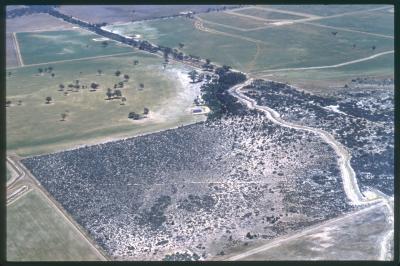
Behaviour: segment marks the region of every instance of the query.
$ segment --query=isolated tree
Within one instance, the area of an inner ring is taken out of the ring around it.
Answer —
[[[11,105],[12,101],[8,100],[6,102],[6,107],[9,107]]]
[[[55,76],[55,73],[51,73],[52,78],[56,77]]]
[[[48,96],[44,99],[46,100],[46,104],[49,104],[52,100],[53,99],[49,96]]]
[[[149,109],[146,107],[144,107],[144,109],[143,114],[146,115],[149,113]]]
[[[144,88],[144,84],[142,83],[139,84],[139,85],[142,90]]]
[[[97,70],[99,76],[100,75],[102,74],[102,70],[98,69],[100,70]]]
[[[179,47],[182,49],[184,46],[184,44],[183,43],[179,43]]]
[[[66,113],[62,113],[61,116],[62,120],[61,118],[61,121],[65,121],[65,119],[67,116],[67,114]]]
[[[189,76],[192,80],[192,83],[194,83],[198,75],[198,72],[195,70],[193,70],[189,72]]]
[[[103,47],[105,47],[109,44],[108,43],[107,41],[103,41],[102,44]]]
[[[210,59],[206,59],[206,63],[208,66],[211,62],[211,60]]]
[[[116,76],[120,76],[121,73],[118,69],[115,73]]]
[[[375,44],[373,47],[372,45],[372,50],[375,50],[376,48]]]
[[[8,72],[8,76],[11,76],[13,74],[10,72]]]
[[[42,68],[38,68],[39,75],[40,74],[44,73],[43,72],[43,69]]]
[[[68,92],[64,92],[64,96],[67,96],[68,94]]]
[[[134,112],[131,112],[128,114],[128,118],[136,120],[139,120],[140,119],[140,115]]]
[[[51,71],[52,73],[53,67],[49,66],[51,67],[48,67],[49,74]]]
[[[138,65],[139,63],[139,61],[138,60],[134,60],[134,63],[133,61],[134,65]]]
[[[121,100],[121,105],[124,105],[126,101],[126,97],[122,97]]]
[[[130,76],[126,74],[125,73],[124,78],[125,80],[129,80]]]
[[[108,88],[107,93],[106,91],[106,96],[108,97],[109,101],[113,95],[114,94],[110,91],[112,90]]]
[[[59,91],[63,91],[65,87],[63,84],[59,84]]]
[[[22,100],[18,100],[18,104],[19,106],[22,105]]]
[[[124,83],[123,82],[119,82],[118,85],[118,87],[123,88],[124,87]]]

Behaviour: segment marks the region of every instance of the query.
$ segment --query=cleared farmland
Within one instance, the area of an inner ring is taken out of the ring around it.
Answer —
[[[107,45],[103,45],[102,41],[96,41],[93,39],[99,39],[99,36],[82,30],[67,30],[63,31],[30,32],[20,32],[16,34],[18,39],[21,53],[25,64],[33,64],[50,62],[55,61],[97,56],[104,55],[109,55],[134,51],[131,47],[122,46],[114,41],[108,41]]]
[[[258,18],[268,19],[275,20],[293,20],[297,19],[304,18],[303,16],[299,16],[295,15],[282,13],[270,11],[259,8],[249,8],[247,9],[243,9],[236,11],[234,11],[234,13],[243,14],[257,17]]]
[[[339,27],[343,27],[349,29],[367,32],[385,35],[394,36],[394,15],[387,12],[386,13],[380,12],[370,12],[368,13],[363,13],[356,16],[350,15],[334,18],[329,18],[316,21],[316,23],[329,26]]]
[[[272,8],[280,10],[285,10],[295,12],[299,12],[322,16],[328,16],[341,14],[349,12],[361,11],[376,8],[383,7],[383,5],[328,5],[330,6],[324,5],[265,5],[265,7]],[[260,5],[260,7],[264,7],[264,5]]]
[[[7,207],[7,260],[12,261],[57,261],[64,260],[68,261],[77,260],[100,260],[99,254],[93,248],[65,219],[59,212],[55,211],[41,193],[33,190]]]
[[[336,64],[370,56],[377,53],[392,50],[394,46],[393,40],[376,36],[353,32],[340,31],[337,35],[332,35],[332,29],[325,28],[313,25],[299,24],[269,27],[263,29],[243,31],[237,30],[223,26],[205,22],[203,24],[206,29],[195,28],[193,20],[182,18],[173,18],[160,20],[147,21],[107,27],[127,35],[140,34],[143,38],[155,43],[171,47],[177,47],[180,42],[184,43],[183,51],[188,54],[193,54],[223,64],[230,65],[237,69],[247,72],[294,67],[301,67]]]
[[[55,76],[51,77],[50,73],[39,74],[38,67],[25,67],[11,70],[12,76],[7,78],[7,99],[13,102],[7,109],[7,149],[21,155],[29,155],[50,152],[71,147],[75,145],[81,145],[118,136],[126,136],[159,130],[188,123],[204,120],[205,116],[193,116],[188,109],[192,106],[193,100],[199,93],[199,86],[190,86],[187,74],[190,69],[179,64],[170,64],[164,71],[162,65],[162,59],[156,56],[138,52],[134,54],[50,64],[39,67],[43,68],[52,66]],[[107,88],[113,89],[115,84],[123,83],[123,88],[119,88],[126,99],[124,103],[119,99],[107,100]],[[128,112],[143,113],[144,107],[150,108],[150,113],[147,118],[135,122],[128,118]],[[82,89],[68,88],[68,84],[75,84],[76,80],[87,88]],[[96,91],[91,91],[90,84],[94,82],[100,85]],[[46,105],[45,100],[47,96],[53,97],[51,103]],[[67,114],[65,121],[60,121],[62,112]],[[59,91],[59,84],[65,85],[64,91]],[[125,73],[130,77],[128,81],[123,82]],[[114,74],[118,70],[122,73],[119,77]],[[134,65],[136,59],[139,63]],[[142,89],[139,84],[144,84]],[[102,71],[99,76],[98,70]]]

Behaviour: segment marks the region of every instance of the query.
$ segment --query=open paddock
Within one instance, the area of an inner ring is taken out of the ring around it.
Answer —
[[[21,54],[25,64],[32,64],[43,63],[61,60],[65,60],[105,55],[109,55],[133,51],[132,47],[126,47],[118,46],[116,42],[110,41],[105,45],[101,42],[94,41],[93,39],[98,38],[98,35],[81,30],[66,30],[64,31],[30,32],[23,32],[17,33]]]
[[[102,256],[63,216],[59,211],[55,211],[52,205],[41,192],[35,190],[31,190],[14,202],[7,206],[7,261],[92,261],[105,260]]]
[[[35,67],[24,67],[11,70],[12,74],[7,80],[7,87],[6,98],[13,102],[6,112],[7,122],[7,149],[21,155],[29,155],[54,151],[88,143],[99,141],[118,136],[130,136],[147,132],[155,131],[205,119],[205,116],[193,116],[189,109],[199,92],[198,84],[190,85],[190,80],[187,74],[191,69],[180,64],[170,63],[164,71],[161,58],[154,55],[139,52],[134,54],[58,63]],[[122,103],[121,98],[108,100],[106,94],[108,88],[114,89],[114,84],[123,83],[123,88],[119,88],[126,101]],[[128,119],[128,112],[143,113],[144,107],[150,108],[150,113],[147,118],[139,121]],[[54,78],[48,73],[40,75],[38,71],[39,67],[43,68],[53,66]],[[75,84],[76,80],[88,88],[69,88],[68,84]],[[91,91],[90,84],[94,82],[100,85],[96,91]],[[46,105],[45,100],[47,96],[53,97],[51,103]],[[129,75],[129,80],[124,82],[124,74]],[[60,121],[63,113],[67,115],[64,121]],[[117,70],[121,71],[121,76],[114,75]],[[60,83],[65,86],[62,92],[59,87]],[[134,60],[139,60],[138,64],[134,65]],[[139,84],[145,85],[142,89]],[[99,75],[98,70],[103,71]]]

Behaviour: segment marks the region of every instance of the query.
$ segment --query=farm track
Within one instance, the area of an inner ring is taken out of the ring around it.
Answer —
[[[355,172],[350,164],[351,156],[347,149],[329,133],[323,130],[306,126],[294,124],[295,123],[288,122],[280,118],[280,114],[273,109],[266,106],[261,106],[257,104],[256,100],[249,98],[241,92],[242,88],[251,84],[253,80],[249,78],[248,80],[229,89],[229,93],[250,109],[256,109],[265,113],[270,121],[284,127],[307,131],[319,136],[334,149],[338,156],[338,163],[341,173],[344,191],[351,204],[356,206],[360,206],[381,203],[385,205],[388,209],[390,214],[393,214],[393,208],[389,202],[390,197],[375,189],[375,198],[371,199],[364,196],[359,189]],[[389,256],[387,250],[388,242],[393,230],[390,230],[381,242],[381,257],[386,258]],[[389,214],[389,224],[393,223],[391,216]],[[269,248],[268,243],[265,249]]]
[[[18,65],[22,67],[24,66],[24,64],[20,50],[18,40],[15,32],[12,33],[13,39],[14,47],[17,57]]]

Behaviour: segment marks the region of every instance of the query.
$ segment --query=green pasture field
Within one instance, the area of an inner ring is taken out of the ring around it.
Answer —
[[[101,38],[101,36],[81,30],[62,30],[60,31],[32,32],[21,32],[17,33],[17,37],[21,53],[24,63],[28,65],[31,64],[43,63],[55,61],[97,56],[104,55],[108,55],[120,53],[129,52],[133,50],[131,47],[123,46],[113,41],[108,41],[108,45],[104,47],[101,41],[94,41],[93,39]]]
[[[348,15],[340,17],[334,18],[329,18],[316,21],[315,23],[330,26],[341,27],[349,29],[362,31],[385,35],[394,36],[394,13],[385,12],[387,13],[385,13],[376,11],[372,12],[359,14],[357,16],[353,15]]]
[[[289,11],[298,12],[320,16],[328,16],[346,13],[351,12],[360,11],[382,7],[385,5],[331,5],[328,7],[325,5],[268,5],[267,7],[281,10],[285,10]]]
[[[236,11],[233,12],[237,13],[257,17],[265,19],[278,20],[294,20],[304,18],[306,17],[300,16],[290,14],[282,13],[256,8],[250,8],[248,9],[244,9]]]
[[[8,167],[6,167],[6,181],[8,181],[11,177],[11,173]]]
[[[6,80],[6,99],[12,101],[11,106],[6,109],[7,150],[16,153],[21,156],[35,155],[73,147],[120,136],[132,136],[137,134],[160,130],[205,119],[201,116],[194,116],[185,110],[193,103],[194,96],[184,97],[189,90],[179,80],[173,70],[179,70],[187,76],[190,69],[179,64],[170,64],[165,71],[162,66],[163,59],[154,55],[139,52],[134,54],[51,64],[56,75],[53,79],[48,72],[40,76],[35,66],[12,69],[12,76]],[[106,92],[108,87],[113,90],[114,84],[123,81],[123,74],[127,74],[131,77],[121,90],[123,96],[127,99],[123,106],[120,99],[107,100]],[[150,109],[149,117],[138,121],[128,120],[128,113],[133,111],[142,114],[145,106]],[[67,84],[73,83],[78,79],[81,85],[87,85],[88,89],[81,89],[77,92],[73,91],[67,91]],[[90,85],[93,81],[100,85],[97,91],[90,91]],[[52,103],[46,104],[44,99],[48,96],[52,97]],[[61,113],[67,113],[66,121],[61,121]],[[64,92],[59,91],[59,84],[65,84]],[[114,75],[117,70],[121,71],[121,77]],[[138,66],[133,64],[133,60],[139,60]],[[101,76],[97,72],[98,68],[102,70]],[[144,89],[140,88],[140,83],[144,83]],[[68,95],[63,95],[66,90]],[[21,100],[21,105],[17,104]]]
[[[394,58],[393,54],[386,54],[368,61],[361,62],[336,68],[312,70],[285,71],[279,72],[273,72],[261,74],[250,74],[256,78],[261,78],[266,77],[266,78],[298,85],[305,88],[315,88],[319,89],[324,87],[335,86],[343,86],[354,78],[366,76],[371,77],[394,77]],[[265,76],[267,74],[270,76]]]
[[[361,33],[343,32],[335,36],[331,34],[332,30],[312,25],[300,24],[281,26],[276,26],[253,31],[239,31],[212,24],[204,23],[205,27],[227,33],[231,36],[206,32],[195,29],[192,20],[183,18],[171,18],[173,19],[155,20],[118,26],[118,31],[125,27],[124,31],[143,35],[143,39],[148,39],[152,42],[171,47],[177,47],[180,42],[184,43],[183,51],[188,54],[193,54],[204,58],[208,58],[220,64],[226,64],[245,72],[252,72],[270,69],[332,65],[362,58],[393,49],[393,40]],[[243,37],[259,41],[258,46],[255,41],[243,39]],[[375,44],[376,50],[371,49]],[[352,48],[355,43],[357,48]]]
[[[89,243],[86,239],[84,239],[60,213],[55,211],[49,203],[40,192],[33,190],[22,196],[21,198],[7,206],[7,261],[60,261],[64,260],[69,261],[100,260],[100,256]]]
[[[265,26],[266,22],[254,19],[243,17],[236,15],[231,14],[222,12],[219,12],[215,13],[206,13],[198,15],[201,19],[212,22],[242,29],[250,29]]]

